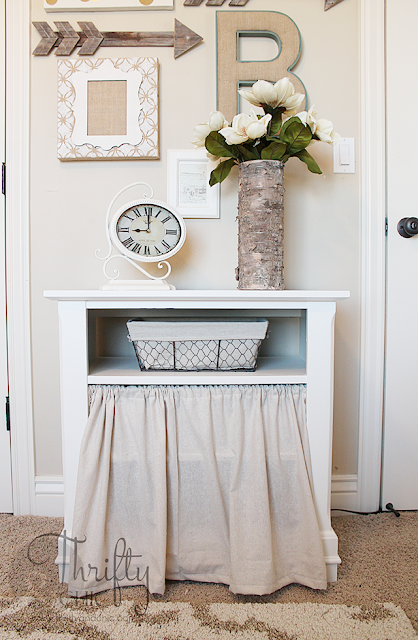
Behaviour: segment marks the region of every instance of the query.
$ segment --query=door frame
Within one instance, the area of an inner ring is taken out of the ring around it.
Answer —
[[[6,246],[5,235],[5,197],[0,194],[0,259],[1,263],[0,270],[0,355],[1,359],[0,370],[0,480],[1,491],[0,506],[1,512],[9,513],[13,511],[13,502],[11,478],[11,458],[10,433],[7,429],[6,407],[5,402],[8,395],[7,347],[6,304],[6,284],[5,251]],[[0,0],[0,72],[1,76],[0,85],[0,154],[1,162],[5,162],[5,44],[6,40],[5,21],[5,0]]]
[[[358,480],[357,509],[364,512],[377,511],[380,505],[384,386],[386,279],[386,94],[385,59],[385,0],[360,0],[360,43],[361,175],[361,342],[360,369],[360,397],[358,451]]]
[[[30,43],[31,29],[29,0],[6,0],[6,158],[7,174],[6,223],[6,271],[8,330],[8,351],[12,470],[12,483],[15,515],[35,514],[35,473],[32,398],[32,379],[30,323],[31,314],[30,299],[29,183],[30,179],[29,165],[30,159],[29,133],[30,107]]]
[[[357,510],[362,511],[375,511],[379,508],[381,469],[385,329],[385,231],[386,209],[385,130],[385,0],[359,0],[360,60],[361,78],[360,109],[361,131],[361,200],[360,204],[362,244],[361,249],[361,340]],[[6,27],[7,33],[6,56],[6,110],[7,120],[6,143],[6,160],[8,169],[6,217],[7,221],[7,270],[9,370],[13,491],[15,514],[35,513],[35,484],[32,389],[30,310],[29,166],[30,76],[30,41],[31,29],[29,0],[6,0]]]

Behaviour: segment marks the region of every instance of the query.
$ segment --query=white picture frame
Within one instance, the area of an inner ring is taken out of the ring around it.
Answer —
[[[82,59],[81,60],[63,59],[58,61],[58,158],[63,161],[72,160],[159,159],[158,104],[158,58]],[[88,135],[88,83],[93,81],[126,82],[126,131],[117,135]]]
[[[172,149],[167,151],[167,202],[177,210],[183,218],[211,218],[215,219],[220,217],[220,184],[210,187],[209,182],[210,174],[216,164],[207,157],[206,149],[192,149],[184,150]]]
[[[161,10],[174,10],[174,0],[44,0],[44,8],[46,12],[85,12],[104,11]]]

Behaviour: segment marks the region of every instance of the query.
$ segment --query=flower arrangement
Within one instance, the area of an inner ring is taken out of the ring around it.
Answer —
[[[256,159],[279,160],[284,163],[291,157],[296,157],[307,165],[308,169],[314,173],[322,173],[317,163],[306,149],[315,140],[336,144],[341,137],[333,130],[332,122],[324,119],[318,119],[313,105],[309,110],[297,113],[304,99],[304,95],[296,92],[290,80],[286,77],[273,84],[263,80],[256,81],[249,90],[239,90],[240,95],[256,107],[262,107],[265,115],[257,115],[252,108],[249,115],[242,113],[235,116],[230,125],[220,111],[212,112],[208,121],[195,127],[193,144],[197,147],[205,146],[210,155],[220,161],[210,175],[210,186],[222,182],[229,174],[233,166],[238,163]]]

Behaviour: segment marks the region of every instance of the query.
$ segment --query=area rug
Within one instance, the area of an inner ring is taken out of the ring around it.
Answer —
[[[304,603],[274,604],[263,603],[239,604],[217,603],[202,605],[180,602],[134,602],[128,599],[110,604],[91,601],[60,598],[50,601],[29,597],[19,597],[15,599],[0,598],[0,640],[12,640],[23,638],[30,640],[134,640],[220,640],[233,638],[237,640],[410,640],[418,638],[402,608],[391,603],[377,604],[371,607]]]
[[[63,519],[34,516],[15,516],[0,514],[0,640],[74,640],[121,640],[125,639],[206,640],[240,639],[287,640],[321,639],[344,640],[368,639],[397,640],[417,638],[418,630],[418,512],[402,512],[399,518],[389,513],[362,516],[354,515],[333,518],[333,525],[339,539],[339,552],[342,562],[338,571],[338,580],[322,592],[293,584],[266,596],[233,595],[227,585],[184,581],[167,581],[165,595],[150,595],[148,609],[143,587],[123,589],[121,607],[114,607],[115,593],[111,591],[95,596],[94,601],[69,599],[67,585],[58,583],[57,538],[63,526]],[[30,560],[28,550],[35,537],[34,557]],[[268,619],[259,617],[258,609],[263,613]]]

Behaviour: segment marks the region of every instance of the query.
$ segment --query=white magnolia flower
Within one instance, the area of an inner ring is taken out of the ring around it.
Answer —
[[[333,130],[333,125],[331,121],[322,118],[317,120],[315,134],[321,141],[334,145],[338,143],[340,139],[340,135]]]
[[[208,121],[202,124],[196,126],[193,131],[194,138],[191,143],[197,147],[204,147],[207,135],[213,131],[218,131],[222,128],[228,125],[228,124],[224,116],[219,110],[215,112],[211,112],[210,117]]]
[[[211,130],[208,123],[204,123],[196,126],[193,131],[194,138],[191,143],[197,147],[204,147],[206,138],[209,134]]]
[[[246,129],[247,134],[249,139],[255,139],[263,137],[267,132],[268,125],[271,119],[271,114],[268,114],[259,119],[258,118],[249,124]]]
[[[295,94],[289,97],[282,106],[286,107],[284,113],[286,116],[291,116],[295,115],[298,111],[305,97],[304,95],[299,93],[295,93]]]
[[[272,116],[268,114],[259,119],[252,109],[250,115],[244,114],[239,114],[234,117],[231,126],[225,127],[218,132],[225,137],[227,144],[231,145],[244,143],[249,139],[254,139],[259,138],[265,135],[267,131],[267,128]]]
[[[289,79],[285,77],[273,84],[264,80],[257,81],[251,88],[251,90],[239,90],[240,95],[255,106],[260,106],[267,105],[273,108],[281,107],[285,108],[285,115],[292,115],[296,113],[303,101],[305,96],[300,93],[296,93],[293,85]]]
[[[297,116],[303,124],[309,127],[313,135],[315,134],[321,141],[334,145],[340,140],[339,134],[334,131],[332,122],[325,119],[317,119],[317,113],[313,106],[307,111],[298,113]],[[311,141],[315,143],[315,140]]]
[[[218,131],[223,128],[223,127],[228,126],[228,122],[226,120],[224,116],[220,111],[215,111],[217,112],[211,112],[208,124],[212,132],[213,131]]]
[[[308,111],[298,112],[297,116],[305,126],[309,126],[310,129],[314,134],[315,132],[317,122],[316,117],[317,113],[315,110],[313,105]]]
[[[239,93],[248,101],[255,106],[262,106],[262,104],[267,104],[273,107],[277,106],[278,102],[275,86],[271,83],[263,80],[260,80],[251,86],[251,90],[240,90]]]
[[[311,128],[311,131],[315,132],[317,125],[317,113],[314,107],[316,105],[312,105],[312,106],[307,112],[306,120],[306,124]]]

